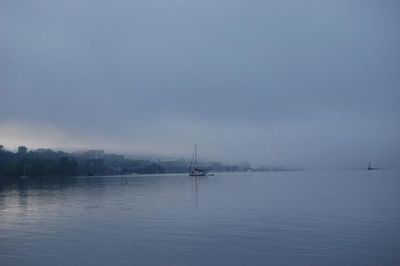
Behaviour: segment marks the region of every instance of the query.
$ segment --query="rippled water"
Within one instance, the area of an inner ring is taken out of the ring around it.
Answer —
[[[196,178],[183,175],[129,176],[125,185],[125,177],[88,177],[48,178],[17,180],[1,179],[0,184],[0,265],[191,265],[396,265],[400,265],[400,171],[285,172],[218,174],[212,177]]]

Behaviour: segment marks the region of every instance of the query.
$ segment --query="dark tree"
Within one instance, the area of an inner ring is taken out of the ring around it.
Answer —
[[[18,148],[18,152],[17,153],[21,155],[26,154],[28,149],[26,148],[28,147],[23,146],[19,146]]]

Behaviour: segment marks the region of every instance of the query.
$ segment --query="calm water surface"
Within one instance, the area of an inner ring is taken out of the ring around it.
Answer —
[[[400,171],[284,172],[218,174],[212,177],[196,178],[184,175],[130,176],[126,185],[124,177],[80,177],[15,180],[1,179],[0,184],[0,265],[162,265],[350,265],[400,265]]]

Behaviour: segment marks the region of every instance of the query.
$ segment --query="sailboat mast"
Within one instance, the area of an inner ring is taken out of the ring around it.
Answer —
[[[189,168],[188,171],[189,172],[191,172],[194,158],[194,152],[193,150],[192,155]]]
[[[197,144],[195,144],[195,152],[194,165],[196,169],[197,166]]]

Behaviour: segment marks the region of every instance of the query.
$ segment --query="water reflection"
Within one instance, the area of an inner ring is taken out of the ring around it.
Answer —
[[[199,205],[198,192],[198,177],[196,176],[194,177],[193,178],[194,189],[195,201],[195,206],[197,212],[198,210]]]
[[[219,265],[337,265],[338,261],[346,265],[396,265],[400,258],[400,197],[398,191],[400,185],[399,172],[294,172],[290,173],[221,174],[211,177],[189,177],[185,175],[160,175],[108,177],[86,177],[14,179],[0,179],[0,260],[2,265],[69,265],[73,263],[80,265]],[[67,253],[70,261],[64,259]]]

